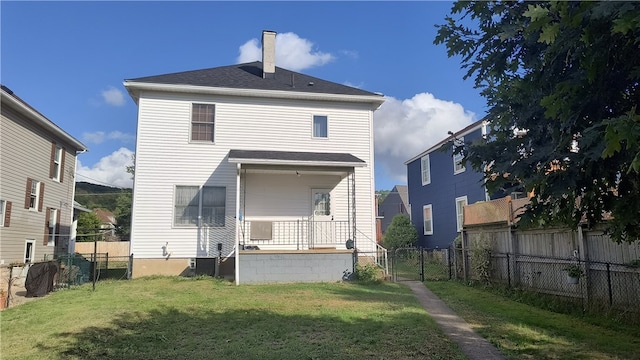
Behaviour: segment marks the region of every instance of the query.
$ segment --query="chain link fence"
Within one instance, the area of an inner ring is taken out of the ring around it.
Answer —
[[[637,301],[640,297],[640,267],[631,265],[607,262],[583,261],[573,258],[562,258],[496,253],[486,249],[463,250],[457,247],[454,251],[454,278],[459,279],[477,281],[490,285],[521,289],[557,299],[569,303],[579,304],[584,311],[610,311],[621,313],[640,321],[640,306]]]
[[[111,256],[107,253],[76,254],[63,255],[58,257],[59,272],[57,278],[56,287],[61,288],[85,284],[85,283],[108,279],[117,280],[123,280],[131,278],[133,255],[125,256]]]
[[[428,280],[448,280],[453,277],[454,265],[450,249],[407,248],[399,248],[392,252],[391,261],[391,271],[394,281],[413,280],[423,281]]]

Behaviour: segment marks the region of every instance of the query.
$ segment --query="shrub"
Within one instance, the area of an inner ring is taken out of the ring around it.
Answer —
[[[387,229],[383,237],[383,245],[389,249],[395,249],[403,247],[413,247],[417,242],[417,233],[415,228],[411,223],[409,217],[403,214],[398,214],[393,218],[392,222]]]
[[[380,282],[380,272],[377,266],[371,263],[363,264],[358,263],[356,266],[355,276],[355,280],[361,283],[371,284],[372,283],[376,283]]]

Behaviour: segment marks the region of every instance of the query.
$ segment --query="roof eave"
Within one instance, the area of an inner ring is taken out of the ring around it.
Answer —
[[[149,83],[126,80],[122,83],[137,104],[140,91],[152,91],[182,93],[193,93],[214,95],[252,97],[273,98],[301,100],[336,101],[340,102],[361,103],[368,103],[372,105],[373,110],[377,109],[385,100],[383,95],[355,95],[320,93],[298,92],[275,90],[243,89],[239,88],[214,87],[187,85],[167,84]]]
[[[457,137],[463,137],[481,128],[486,121],[488,124],[488,120],[482,119],[475,123],[475,126],[468,127],[454,134],[447,137],[431,147],[415,156],[404,162],[404,165],[407,165],[412,162],[440,148],[441,146]]]
[[[77,151],[88,151],[87,147],[82,143],[67,133],[48,119],[20,101],[19,101],[3,89],[1,91],[3,102],[7,102],[18,111],[46,129],[50,131],[63,140],[76,148]]]
[[[286,165],[309,166],[343,167],[366,167],[366,163],[362,162],[350,162],[328,161],[316,161],[294,160],[270,159],[237,158],[231,158],[231,157],[227,160],[231,163],[234,163],[256,165]]]

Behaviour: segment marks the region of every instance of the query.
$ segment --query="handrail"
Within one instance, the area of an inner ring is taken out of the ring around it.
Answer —
[[[384,270],[386,277],[389,273],[388,264],[388,250],[379,244],[361,231],[356,228],[357,234],[361,235],[371,243],[375,244],[376,248],[376,264]],[[381,252],[382,253],[383,261],[381,261],[380,256],[377,255]],[[380,263],[383,262],[383,264]]]

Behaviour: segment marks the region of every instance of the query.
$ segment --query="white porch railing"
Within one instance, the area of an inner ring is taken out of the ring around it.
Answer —
[[[370,246],[367,247],[376,249],[370,252],[358,250],[359,255],[369,256],[373,259],[376,265],[384,271],[384,275],[386,276],[389,274],[388,257],[388,253],[387,249],[382,246],[375,241],[359,230],[357,230],[358,236],[357,240],[360,245],[364,239],[369,245],[374,245],[376,247]]]
[[[243,221],[238,225],[242,227],[240,243],[241,248],[248,249],[271,250],[303,250],[323,248],[329,248],[346,249],[346,243],[351,237],[349,231],[350,227],[348,221],[316,221],[312,219],[299,219],[301,220],[283,221]]]

